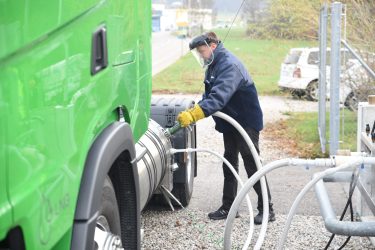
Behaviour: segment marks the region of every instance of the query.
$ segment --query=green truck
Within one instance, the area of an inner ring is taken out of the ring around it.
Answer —
[[[151,2],[144,0],[63,0],[34,1],[18,0],[1,0],[0,8],[0,249],[140,249],[141,241],[140,213],[154,195],[176,196],[183,205],[188,205],[192,192],[193,180],[196,175],[196,156],[184,154],[169,155],[169,148],[194,147],[196,142],[195,127],[180,130],[172,137],[166,135],[164,128],[173,126],[176,114],[180,111],[193,105],[192,100],[180,99],[151,98]]]

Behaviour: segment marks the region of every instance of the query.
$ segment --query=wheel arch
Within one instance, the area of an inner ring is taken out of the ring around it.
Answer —
[[[139,184],[136,168],[136,162],[131,161],[136,157],[135,148],[132,131],[128,123],[121,122],[114,122],[104,129],[100,135],[96,138],[91,147],[87,156],[81,181],[74,218],[73,230],[71,244],[71,249],[93,249],[94,245],[94,235],[96,223],[96,219],[99,211],[101,192],[105,178],[111,170],[119,158],[128,160],[128,166],[132,175],[127,177],[131,179],[125,179],[114,185],[121,185],[125,183],[130,183],[135,192],[132,197],[136,206],[136,220],[140,222],[139,200],[138,196]],[[137,248],[140,248],[140,239],[139,230],[137,230]],[[140,223],[137,223],[138,227]]]
[[[313,83],[318,82],[319,82],[319,79],[317,78],[313,78],[309,80],[307,85],[306,86],[306,87]]]

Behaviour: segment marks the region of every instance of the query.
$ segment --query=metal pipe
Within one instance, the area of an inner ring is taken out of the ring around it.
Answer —
[[[340,116],[340,99],[339,101],[340,93],[340,79],[341,55],[340,50],[341,28],[341,23],[342,3],[338,2],[334,2],[331,6],[331,45],[330,68],[331,72],[330,73],[330,122],[329,126],[330,142],[329,149],[330,155],[335,155],[339,147]]]
[[[375,73],[363,60],[345,40],[341,40],[341,42],[351,53],[362,65],[373,78],[375,79]]]
[[[296,198],[290,210],[288,215],[286,224],[279,242],[278,249],[282,249],[287,237],[288,232],[292,219],[295,214],[300,202],[309,189],[316,183],[321,179],[328,175],[335,173],[339,171],[344,170],[353,166],[361,164],[375,164],[375,157],[366,157],[368,158],[360,157],[353,157],[352,160],[337,167],[328,169],[322,172],[315,174],[313,179],[303,188]]]
[[[324,219],[329,218],[335,218],[335,214],[333,210],[329,200],[328,195],[324,187],[323,181],[321,180],[315,184],[316,197],[317,196],[320,206],[320,210],[322,215]]]
[[[326,78],[326,62],[327,40],[327,17],[328,19],[327,10],[327,4],[325,3],[322,7],[320,11],[319,34],[319,91],[319,95],[318,104],[319,108],[318,119],[318,129],[321,147],[322,152],[325,153],[326,149],[326,118],[325,114],[326,104],[326,85],[327,87]]]
[[[262,176],[271,171],[278,168],[286,166],[297,166],[310,167],[314,166],[319,167],[332,167],[336,166],[336,161],[332,158],[327,159],[317,159],[313,160],[293,159],[284,159],[272,162],[266,165],[260,170],[257,171],[251,178],[247,180],[244,186],[240,191],[234,201],[228,215],[225,228],[224,237],[224,249],[231,249],[231,238],[230,238],[233,227],[233,223],[235,216],[235,211],[237,211],[245,196],[253,186]],[[375,164],[375,158],[365,157],[352,157],[352,161],[356,161],[363,162],[369,164]],[[330,171],[322,174],[322,178],[327,175],[334,173],[343,169],[341,168],[332,168],[328,170]],[[294,211],[298,202],[293,204],[295,204]],[[291,221],[292,216],[288,219]],[[284,244],[282,242],[281,246]],[[286,232],[287,235],[287,229]]]
[[[340,171],[342,172],[338,172],[331,175],[325,176],[323,179],[324,182],[350,182],[353,173],[349,171]]]
[[[337,219],[332,207],[326,190],[322,179],[315,184],[315,191],[319,202],[321,213],[323,217],[327,230],[334,234],[340,235],[353,236],[375,236],[375,222],[360,222],[344,221],[340,221]],[[330,177],[332,181],[339,180],[350,181],[351,177],[351,173],[345,172],[347,173],[336,173]]]

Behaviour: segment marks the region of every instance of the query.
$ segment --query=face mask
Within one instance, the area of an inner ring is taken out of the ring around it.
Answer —
[[[200,46],[199,45],[200,51],[198,51],[198,48],[195,48],[191,50],[192,53],[198,62],[201,67],[206,68],[212,63],[214,59],[214,55],[213,51],[209,45],[205,42],[207,44]],[[207,55],[204,55],[205,54]]]

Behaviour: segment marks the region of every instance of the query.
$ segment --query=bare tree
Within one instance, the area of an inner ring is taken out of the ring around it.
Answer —
[[[353,45],[367,64],[375,71],[375,56],[374,52],[375,44],[375,22],[374,18],[375,12],[375,1],[371,0],[346,0],[347,16],[347,39],[351,45]],[[345,100],[355,104],[359,101],[366,101],[368,94],[375,94],[375,80],[357,63],[353,63],[347,71],[346,76],[347,77],[346,82],[352,90],[351,96],[352,100]],[[355,105],[352,109],[356,109]]]
[[[258,12],[260,11],[261,3],[261,2],[265,2],[265,0],[246,0],[243,6],[242,15],[244,20],[248,23],[260,21],[257,17]]]

